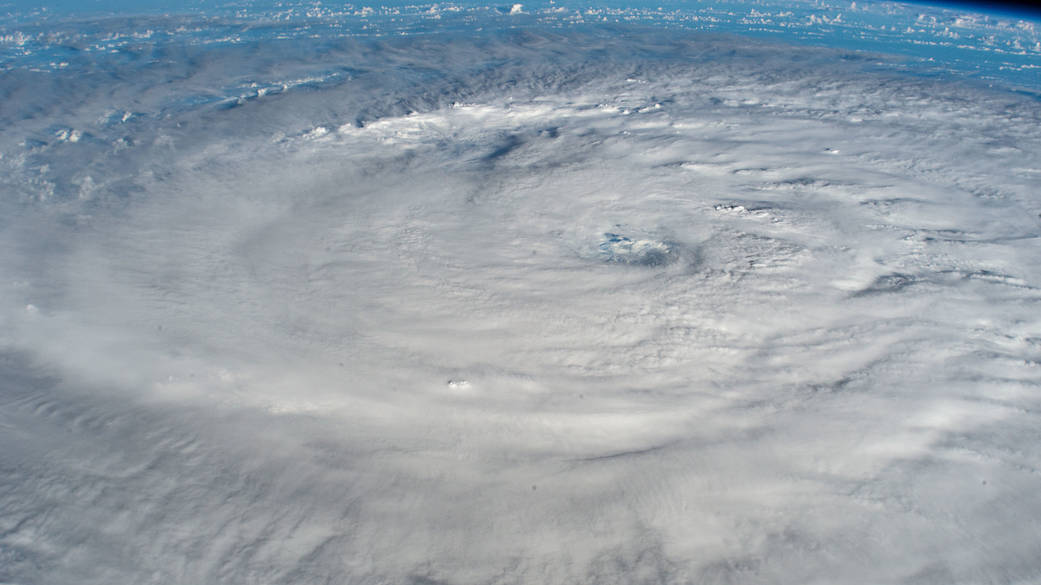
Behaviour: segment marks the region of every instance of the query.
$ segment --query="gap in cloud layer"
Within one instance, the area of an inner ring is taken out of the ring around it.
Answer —
[[[288,1],[229,4],[201,2],[174,8],[166,4],[138,3],[127,7],[120,2],[12,4],[8,12],[0,15],[0,69],[77,70],[96,56],[110,54],[117,59],[149,63],[142,58],[152,46],[175,47],[180,44],[215,47],[232,47],[275,40],[302,40],[313,49],[346,38],[384,38],[452,32],[468,35],[477,30],[541,30],[575,31],[608,25],[649,26],[659,30],[737,34],[743,37],[845,49],[884,66],[944,78],[953,75],[987,84],[1011,85],[1036,97],[1041,82],[1036,63],[1041,53],[1041,22],[1036,15],[1005,12],[994,6],[877,2],[822,4],[818,2],[720,2],[704,3],[668,2],[652,5],[605,1],[595,5],[557,0],[500,6],[468,2],[417,4],[385,3],[372,6]],[[898,59],[874,59],[879,55],[902,56]],[[238,93],[224,98],[236,99],[246,97]]]

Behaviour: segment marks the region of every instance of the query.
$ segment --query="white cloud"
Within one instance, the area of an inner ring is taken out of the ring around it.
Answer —
[[[48,114],[18,120],[3,139],[6,197],[0,204],[1,467],[0,581],[57,583],[356,582],[428,583],[789,582],[1013,581],[1038,574],[1031,519],[1041,510],[1036,484],[1036,393],[1041,323],[1035,307],[1041,279],[1036,181],[1041,162],[1036,103],[1022,96],[870,69],[816,49],[745,47],[733,39],[634,33],[626,38],[530,31],[517,36],[348,41],[317,54],[309,43],[193,51],[111,86],[110,77],[70,77],[77,91],[18,106]],[[286,89],[262,100],[222,101],[250,84]],[[82,131],[80,142],[55,140],[54,126]],[[78,198],[88,176],[92,196]]]

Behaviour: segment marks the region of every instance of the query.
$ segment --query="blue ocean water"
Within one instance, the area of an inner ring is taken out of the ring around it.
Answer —
[[[67,68],[100,53],[140,54],[145,47],[181,43],[217,46],[304,38],[313,45],[325,39],[411,35],[468,30],[533,28],[572,29],[597,24],[643,25],[670,29],[736,34],[765,40],[803,44],[888,56],[886,64],[929,75],[949,74],[1036,92],[1041,91],[1041,18],[1007,11],[879,2],[685,2],[672,0],[654,3],[609,0],[595,3],[571,0],[492,4],[469,2],[429,3],[383,2],[373,5],[300,1],[288,2],[265,0],[226,3],[209,0],[178,3],[160,0],[129,2],[117,0],[25,2],[21,0],[0,7],[0,68]]]

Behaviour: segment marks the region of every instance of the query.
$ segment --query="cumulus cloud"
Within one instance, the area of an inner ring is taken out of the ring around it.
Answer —
[[[151,67],[114,59],[100,72],[18,72],[1,82],[22,97],[5,111],[0,239],[0,442],[0,581],[60,583],[538,583],[1013,582],[1037,579],[1037,444],[1041,281],[1039,112],[1030,97],[878,70],[870,59],[700,35],[591,29],[335,42],[300,41],[227,47],[165,47]]]

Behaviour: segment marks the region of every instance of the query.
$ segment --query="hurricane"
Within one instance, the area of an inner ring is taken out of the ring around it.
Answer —
[[[360,5],[311,1],[22,3],[0,5],[0,584],[400,584],[404,585],[711,584],[1028,584],[1041,578],[1041,16],[976,7],[874,2],[461,3]]]

